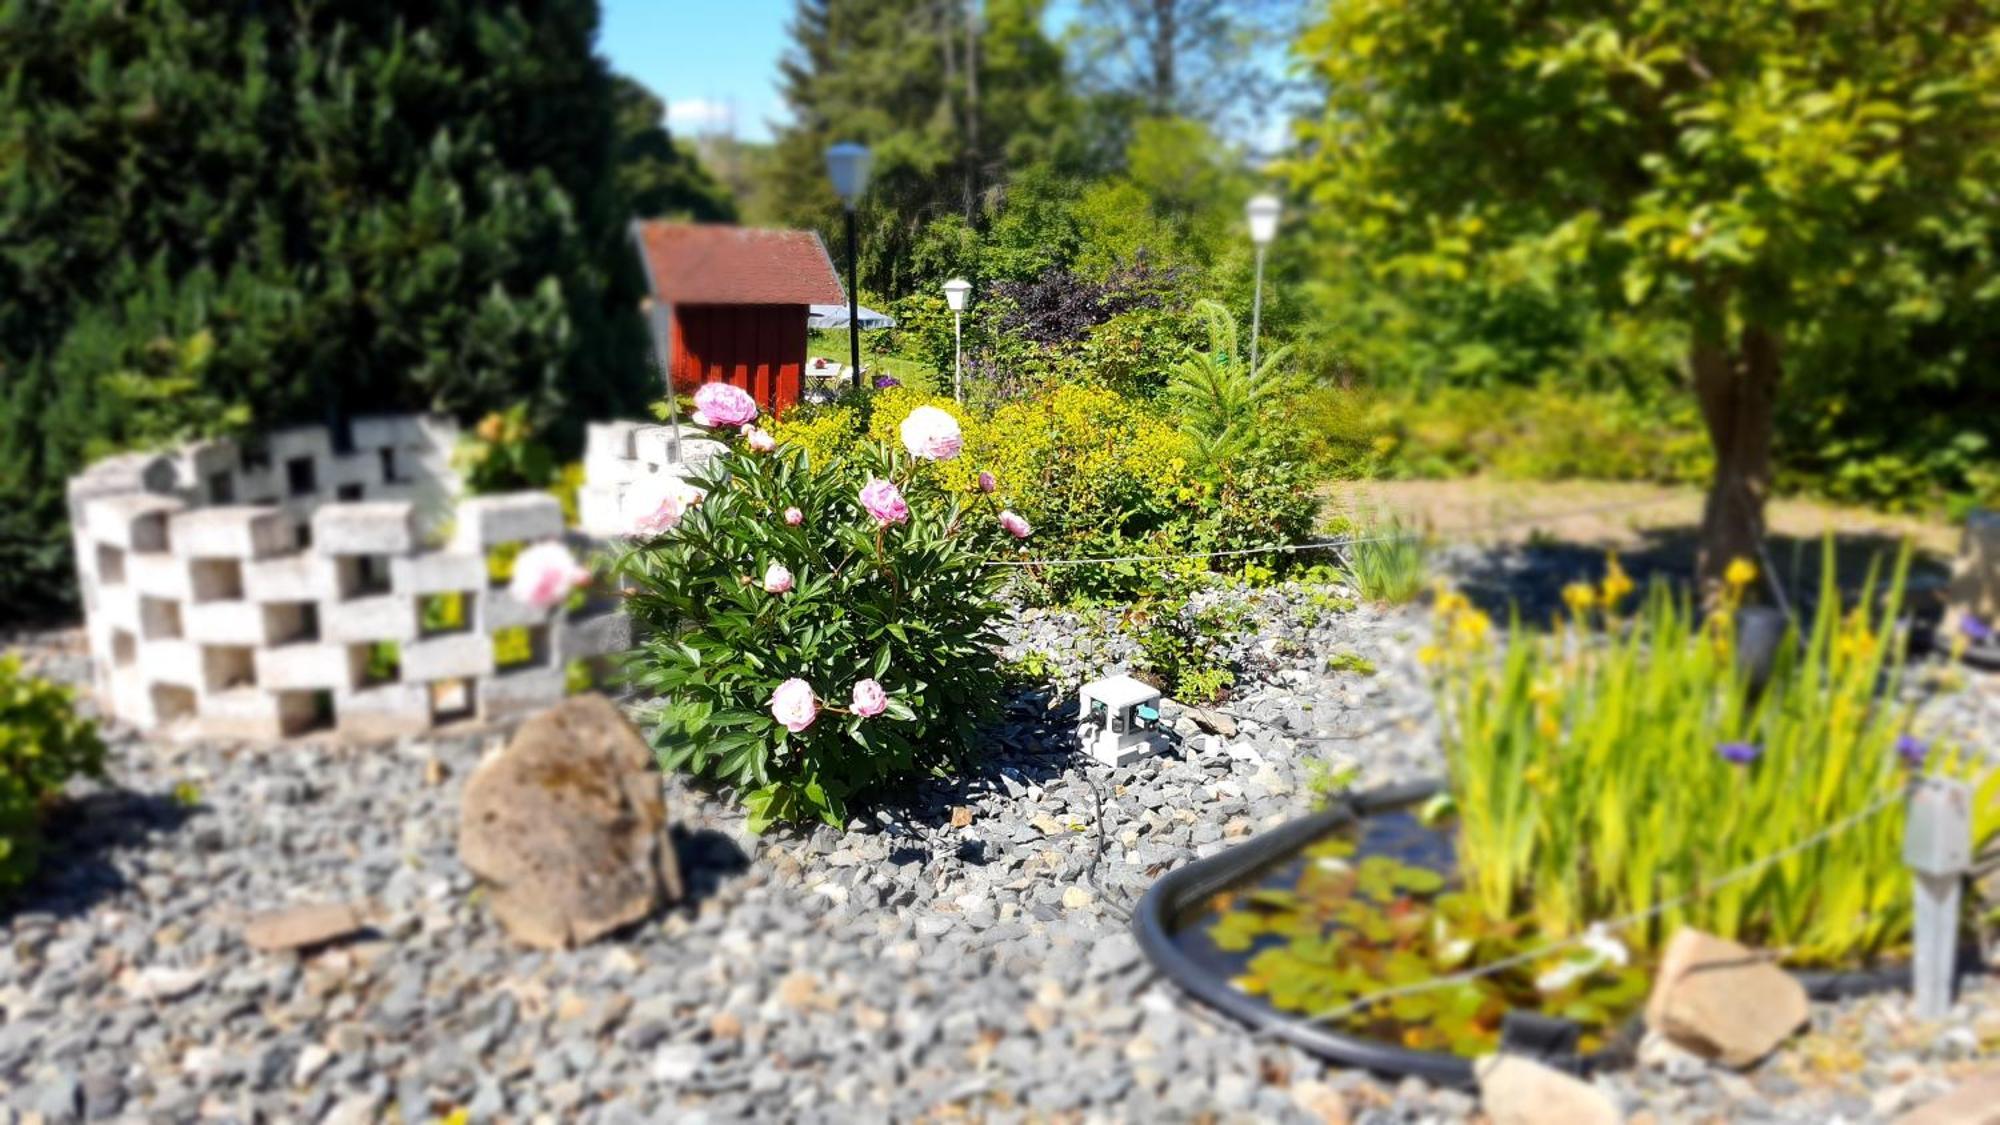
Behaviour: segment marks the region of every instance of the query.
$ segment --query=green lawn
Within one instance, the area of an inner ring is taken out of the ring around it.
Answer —
[[[862,367],[872,375],[889,374],[907,386],[930,393],[948,393],[948,374],[942,376],[928,365],[922,362],[884,354],[880,350],[880,342],[885,336],[879,332],[864,332],[862,339]],[[817,329],[809,331],[808,354],[813,357],[822,357],[846,365],[850,355],[849,331],[845,329]]]

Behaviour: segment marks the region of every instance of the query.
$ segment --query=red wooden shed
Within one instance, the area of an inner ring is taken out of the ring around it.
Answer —
[[[807,350],[808,305],[845,303],[846,296],[825,247],[813,231],[755,229],[723,225],[643,221],[634,223],[634,235],[655,304],[654,343],[675,391],[686,394],[705,382],[725,381],[749,391],[764,409],[776,414],[800,398]]]

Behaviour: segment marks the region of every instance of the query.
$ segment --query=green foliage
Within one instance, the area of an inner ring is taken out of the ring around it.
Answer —
[[[503,410],[485,415],[471,433],[462,438],[453,458],[456,467],[463,475],[467,492],[475,495],[549,487],[557,483],[559,471],[553,450],[536,436],[525,403],[517,403]]]
[[[1488,918],[1525,918],[1551,938],[1577,934],[1592,920],[1638,912],[1683,895],[1704,892],[1625,935],[1640,948],[1652,948],[1683,923],[1761,947],[1785,949],[1798,964],[1851,965],[1879,957],[1907,939],[1912,919],[1899,804],[1754,877],[1716,886],[1715,877],[1804,840],[1901,792],[1909,773],[1895,745],[1913,719],[1899,699],[1900,644],[1894,627],[1909,556],[1906,548],[1884,590],[1872,570],[1854,609],[1843,611],[1828,541],[1817,611],[1804,638],[1786,636],[1761,694],[1752,691],[1737,665],[1733,616],[1755,567],[1732,565],[1728,597],[1707,621],[1664,587],[1655,587],[1633,618],[1619,612],[1625,586],[1615,570],[1602,591],[1580,585],[1566,593],[1572,615],[1554,634],[1538,638],[1517,634],[1497,658],[1487,648],[1485,618],[1453,594],[1439,597],[1440,643],[1423,655],[1438,668],[1438,693],[1466,887]],[[1975,782],[1975,840],[2000,833],[2000,775],[1974,754],[1940,743],[1930,747],[1925,770]],[[1753,746],[1754,762],[1732,763],[1718,750],[1727,743]]]
[[[1291,349],[1283,346],[1261,357],[1257,369],[1251,371],[1243,352],[1239,352],[1239,333],[1235,317],[1219,302],[1203,301],[1198,307],[1208,326],[1208,350],[1175,365],[1164,398],[1180,412],[1182,430],[1192,440],[1196,462],[1205,466],[1217,466],[1256,449],[1272,445],[1276,434],[1289,428],[1276,425],[1276,414],[1298,387],[1283,369]]]
[[[1183,702],[1206,703],[1218,700],[1235,681],[1234,672],[1226,654],[1229,645],[1248,623],[1243,612],[1224,604],[1196,610],[1182,597],[1135,608],[1126,625],[1140,646],[1140,666],[1157,681],[1162,691]]]
[[[1374,676],[1378,670],[1372,661],[1353,652],[1340,652],[1328,657],[1325,663],[1326,671],[1334,673],[1344,672],[1366,677]]]
[[[1351,544],[1342,547],[1341,575],[1343,582],[1368,601],[1393,605],[1407,604],[1423,591],[1428,578],[1427,550],[1423,535],[1396,517],[1388,521],[1364,526]]]
[[[1440,871],[1380,854],[1357,855],[1357,842],[1352,832],[1328,837],[1306,849],[1302,868],[1291,886],[1270,884],[1221,896],[1208,934],[1223,952],[1252,953],[1232,984],[1285,1010],[1321,1016],[1377,991],[1415,985],[1458,971],[1520,955],[1538,944],[1540,936],[1521,922],[1484,915],[1478,898],[1449,886]],[[1582,1025],[1581,1049],[1599,1049],[1621,1019],[1644,1002],[1649,982],[1645,971],[1601,950],[1545,956],[1450,987],[1418,991],[1369,1004],[1329,1024],[1417,1050],[1445,1050],[1468,1057],[1495,1051],[1504,1015],[1512,1009],[1538,1010]]]
[[[735,206],[726,189],[716,182],[693,154],[679,146],[664,126],[665,106],[652,92],[630,77],[615,74],[611,79],[616,125],[616,173],[621,194],[629,200],[633,215],[643,218],[668,218],[706,222],[725,222],[737,219]]]
[[[700,484],[708,494],[667,534],[636,547],[617,564],[638,588],[627,604],[650,636],[627,660],[630,683],[662,700],[652,732],[663,766],[737,786],[758,832],[774,822],[817,819],[843,825],[851,802],[888,783],[927,771],[944,771],[974,748],[977,723],[995,707],[1001,682],[991,621],[997,613],[998,572],[982,567],[998,530],[983,497],[947,487],[931,466],[913,464],[893,448],[871,441],[820,462],[789,446],[767,456],[736,450],[718,459]],[[815,722],[796,733],[775,721],[770,709],[775,689],[794,677],[810,683],[820,706]],[[899,482],[911,512],[907,523],[882,527],[859,505],[858,490],[870,476]],[[877,679],[888,695],[887,712],[869,719],[852,713],[848,699],[862,678]],[[787,593],[766,593],[762,578],[773,563],[786,567],[796,585]],[[780,518],[792,506],[804,515],[796,527]]]
[[[0,306],[0,531],[0,605],[43,605],[68,586],[63,483],[93,447],[126,447],[230,427],[324,420],[333,410],[443,410],[464,418],[520,400],[572,441],[583,420],[638,405],[649,386],[643,325],[631,313],[641,288],[624,227],[631,214],[612,174],[615,134],[609,76],[592,50],[598,15],[594,0],[431,6],[370,2],[342,5],[212,5],[167,0],[146,4],[12,4],[0,12],[0,218],[7,299]]]
[[[0,894],[22,885],[35,871],[43,848],[42,817],[45,805],[73,777],[102,777],[106,751],[93,723],[75,713],[75,691],[26,675],[18,655],[0,655]]]

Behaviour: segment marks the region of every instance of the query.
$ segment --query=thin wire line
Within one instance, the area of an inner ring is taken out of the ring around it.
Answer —
[[[1536,961],[1552,953],[1582,945],[1595,933],[1623,930],[1703,898],[1768,867],[1817,846],[1874,817],[1903,798],[1902,791],[1885,795],[1872,805],[1841,820],[1791,846],[1738,867],[1693,890],[1655,904],[1650,908],[1593,924],[1586,932],[1474,968],[1401,986],[1393,986],[1293,1021],[1273,1019],[1255,1033],[1258,1038],[1300,1022],[1319,1023],[1340,1019],[1388,999],[1449,988]]]

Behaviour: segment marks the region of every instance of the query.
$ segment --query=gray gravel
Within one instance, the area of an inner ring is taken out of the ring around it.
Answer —
[[[1126,929],[1122,911],[1161,873],[1310,809],[1315,778],[1351,769],[1365,786],[1437,771],[1435,723],[1412,656],[1426,629],[1419,611],[1327,610],[1340,591],[1287,587],[1246,597],[1259,624],[1237,644],[1236,736],[1212,741],[1172,708],[1183,749],[1125,770],[1085,766],[1064,749],[1069,721],[1046,690],[1019,695],[977,775],[911,787],[838,830],[752,838],[726,800],[672,778],[668,802],[694,899],[615,941],[563,954],[517,951],[488,917],[453,853],[458,786],[503,731],[373,746],[169,744],[114,731],[116,789],[79,786],[46,874],[0,923],[0,1120],[426,1121],[463,1106],[475,1121],[918,1120],[961,1114],[984,1120],[1323,1120],[1337,1107],[1357,1122],[1461,1121],[1475,1109],[1467,1094],[1336,1070],[1211,1017],[1151,974]],[[1814,1033],[1746,1077],[1679,1061],[1605,1079],[1622,1104],[1666,1120],[1876,1121],[1943,1090],[2000,1045],[2000,990],[1982,983],[1943,1027],[1916,1026],[1899,997],[1816,1006]],[[1064,687],[1132,656],[1109,614],[1025,613],[1009,626],[1010,656],[1039,651]],[[362,940],[302,958],[252,953],[240,940],[243,917],[295,902],[366,902],[376,929]],[[1986,682],[1942,702],[1938,713],[1971,733],[2000,713],[2000,686]],[[74,632],[19,643],[45,675],[82,677]],[[1326,657],[1347,651],[1374,662],[1378,675],[1325,671]]]

